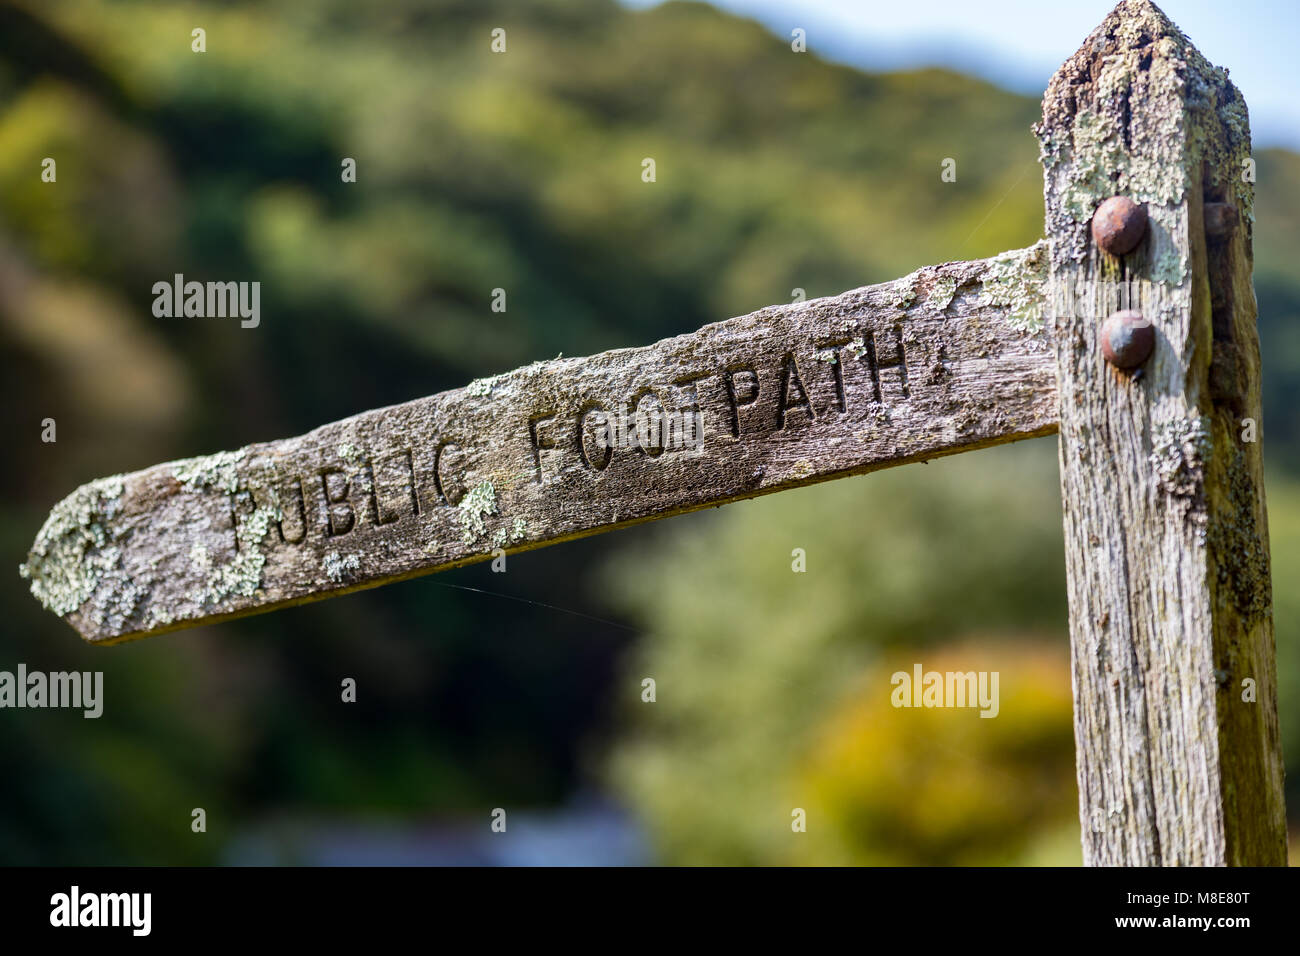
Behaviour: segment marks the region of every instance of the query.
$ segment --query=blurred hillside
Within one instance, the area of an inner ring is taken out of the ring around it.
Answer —
[[[303,431],[369,407],[404,401],[541,358],[637,345],[792,297],[797,287],[812,297],[898,276],[928,262],[986,256],[1039,238],[1043,205],[1031,101],[945,70],[873,75],[800,55],[757,25],[693,3],[630,12],[609,1],[273,0],[230,2],[0,2],[0,408],[8,444],[0,543],[16,569],[51,503],[90,478]],[[98,722],[61,712],[0,721],[0,758],[12,772],[0,800],[0,862],[153,863],[218,860],[233,836],[271,819],[485,820],[492,806],[553,807],[608,779],[644,822],[660,859],[726,862],[1071,860],[1074,805],[1062,560],[1053,443],[1038,442],[757,501],[511,559],[506,576],[481,567],[107,651],[88,648],[30,598],[16,573],[0,576],[7,625],[0,634],[0,667],[104,669],[108,703]],[[1286,747],[1300,770],[1300,532],[1300,426],[1292,410],[1300,396],[1300,155],[1259,152],[1255,272],[1265,356],[1265,416]],[[912,723],[860,689],[896,660],[966,660],[981,645],[1011,681],[998,721]],[[179,273],[195,278],[262,282],[262,325],[153,318],[151,285]],[[796,804],[834,821],[836,838],[775,846]],[[662,673],[659,710],[639,704],[640,677]],[[942,820],[904,820],[920,792]],[[188,830],[195,805],[215,821],[206,840]],[[813,555],[807,575],[789,572],[791,547]],[[359,680],[359,703],[339,705],[343,676]],[[920,740],[931,748],[915,766],[895,759]],[[994,793],[977,781],[984,765],[1008,782]],[[40,182],[42,158],[57,158],[57,184]],[[490,30],[507,29],[507,53],[490,53]],[[58,420],[58,443],[40,442],[44,417]],[[508,312],[491,312],[492,289],[507,289]],[[357,183],[340,182],[343,158],[356,159]],[[656,159],[657,183],[641,182],[642,158]],[[957,182],[940,181],[943,159],[957,160]],[[206,29],[207,52],[191,52],[193,28]],[[770,833],[761,814],[783,806]]]

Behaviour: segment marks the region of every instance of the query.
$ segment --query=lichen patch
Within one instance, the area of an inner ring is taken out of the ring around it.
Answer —
[[[19,566],[20,575],[31,582],[31,592],[48,609],[62,616],[74,612],[94,595],[102,578],[120,567],[121,550],[111,543],[115,536],[111,522],[117,514],[123,489],[123,477],[118,475],[92,482],[78,489],[54,507],[34,542],[25,563]]]
[[[276,510],[267,506],[259,506],[239,523],[236,530],[237,550],[235,557],[229,561],[208,569],[205,581],[199,589],[190,595],[191,600],[200,605],[217,605],[231,596],[249,597],[260,587],[262,570],[266,560],[263,550],[264,539],[276,518]]]
[[[937,277],[929,293],[929,302],[935,311],[941,312],[949,307],[956,293],[957,283],[955,278],[945,275]]]
[[[472,381],[465,387],[465,391],[468,395],[478,397],[485,397],[491,394],[492,390],[500,376],[494,376],[492,377],[482,378]]]
[[[343,583],[356,575],[360,568],[360,558],[355,554],[341,555],[335,550],[325,555],[322,562],[327,578],[334,583]]]
[[[918,273],[914,272],[895,282],[896,294],[893,301],[895,307],[905,310],[911,307],[915,302],[917,293],[916,286]]]
[[[1164,422],[1153,429],[1150,463],[1156,473],[1158,485],[1165,493],[1174,497],[1191,498],[1199,496],[1203,488],[1205,463],[1210,453],[1211,443],[1208,418],[1194,414]]]
[[[237,466],[245,459],[245,450],[241,449],[233,452],[224,452],[177,461],[171,464],[172,476],[190,491],[198,491],[208,488],[213,488],[230,493],[237,491],[240,480]]]
[[[499,513],[495,488],[491,482],[486,480],[481,482],[465,495],[459,503],[462,540],[465,545],[471,545],[486,531],[485,517]]]
[[[1018,331],[1037,332],[1043,328],[1044,286],[1048,279],[1047,241],[1040,241],[1027,249],[1010,251],[993,258],[982,278],[982,288],[979,305],[1001,307],[1007,310],[1009,325]]]

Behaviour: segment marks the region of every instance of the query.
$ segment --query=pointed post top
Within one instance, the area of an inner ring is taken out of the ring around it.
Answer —
[[[1219,201],[1234,202],[1245,221],[1252,221],[1253,185],[1239,176],[1221,177],[1221,171],[1240,168],[1250,149],[1249,123],[1244,100],[1223,69],[1211,65],[1172,21],[1150,0],[1123,0],[1050,79],[1043,101],[1043,120],[1036,126],[1047,182],[1048,202],[1046,234],[1054,240],[1054,262],[1083,259],[1087,249],[1087,226],[1099,198],[1122,194],[1140,202],[1174,206],[1184,201],[1188,187],[1201,177],[1195,163],[1204,163],[1207,186],[1224,192]],[[1168,263],[1163,275],[1171,280],[1182,273]]]

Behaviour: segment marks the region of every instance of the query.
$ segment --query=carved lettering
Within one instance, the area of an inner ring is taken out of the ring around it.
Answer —
[[[305,496],[301,478],[295,478],[293,482],[297,503],[297,518],[299,529],[296,536],[289,536],[285,530],[285,518],[288,514],[281,503],[281,510],[282,516],[277,524],[280,539],[283,544],[296,544],[301,542],[305,539],[307,532],[307,524],[305,508]]]
[[[665,434],[665,410],[662,402],[650,389],[644,389],[633,398],[632,405],[634,420],[634,433],[637,439],[636,445],[643,454],[651,458],[656,458],[663,454],[669,436]]]
[[[536,471],[536,480],[539,484],[543,482],[542,451],[556,449],[555,437],[544,432],[544,428],[558,417],[558,413],[550,412],[530,416],[528,423],[529,433],[533,450],[533,454]]]
[[[596,471],[602,471],[607,467],[612,459],[615,441],[612,417],[602,406],[590,401],[583,408],[578,416],[577,425],[577,444],[580,457],[587,467]],[[599,450],[594,457],[587,449],[593,446]]]
[[[784,356],[777,411],[777,429],[784,429],[787,424],[787,414],[797,408],[802,408],[807,415],[809,421],[815,420],[816,416],[804,385],[793,353],[788,351]]]
[[[843,347],[849,345],[851,340],[846,338],[824,341],[817,345],[818,351],[822,352],[830,350],[831,354],[828,363],[831,368],[833,377],[835,405],[827,408],[834,407],[841,413],[847,412],[847,407],[843,371],[843,360],[842,351]]]
[[[734,438],[740,438],[740,408],[753,405],[757,401],[760,391],[757,371],[754,367],[742,364],[729,367],[724,373],[723,377],[731,412],[731,430]]]
[[[901,327],[894,326],[890,334],[878,335],[873,331],[866,332],[865,340],[874,392],[874,400],[878,403],[883,402],[881,371],[888,369],[897,369],[898,382],[902,398],[909,399],[910,395],[905,352]]]
[[[230,506],[233,543],[236,556],[240,552],[239,537],[240,510],[247,515],[255,511],[256,505],[249,490],[240,490],[230,495]]]
[[[376,526],[391,524],[408,512],[413,516],[419,515],[419,503],[415,488],[414,469],[411,451],[406,450],[380,461],[377,470],[373,460],[367,463],[370,491],[369,496],[371,519]]]
[[[464,484],[454,476],[449,477],[443,469],[449,458],[456,456],[461,451],[460,446],[452,442],[446,442],[439,445],[435,453],[433,473],[435,490],[439,498],[446,504],[456,506],[465,492]]]
[[[679,424],[681,433],[670,437],[669,445],[674,450],[689,450],[702,451],[704,444],[704,425],[698,390],[699,383],[711,377],[712,373],[706,371],[678,377],[672,383],[686,393],[686,401],[680,408],[681,413],[673,420]]]
[[[337,468],[327,468],[320,472],[321,486],[323,495],[326,520],[326,536],[336,536],[345,534],[351,530],[355,522],[355,514],[348,497],[350,486],[350,480],[342,470]]]

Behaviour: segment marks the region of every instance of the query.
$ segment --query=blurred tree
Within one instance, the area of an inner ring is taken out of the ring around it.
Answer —
[[[608,594],[644,622],[649,633],[638,646],[622,686],[633,730],[614,752],[613,774],[621,793],[646,816],[665,860],[676,863],[884,862],[931,863],[1007,862],[1060,834],[1075,818],[1069,662],[1056,458],[1048,439],[789,492],[676,523],[653,553],[624,551],[609,573]],[[969,711],[893,710],[889,674],[917,663],[927,670],[995,670],[1001,672],[1001,713],[989,720]],[[647,705],[626,691],[644,675],[656,678],[657,701]],[[788,818],[794,805],[809,811],[809,831],[793,840]],[[806,572],[792,571],[793,549],[806,552]]]

